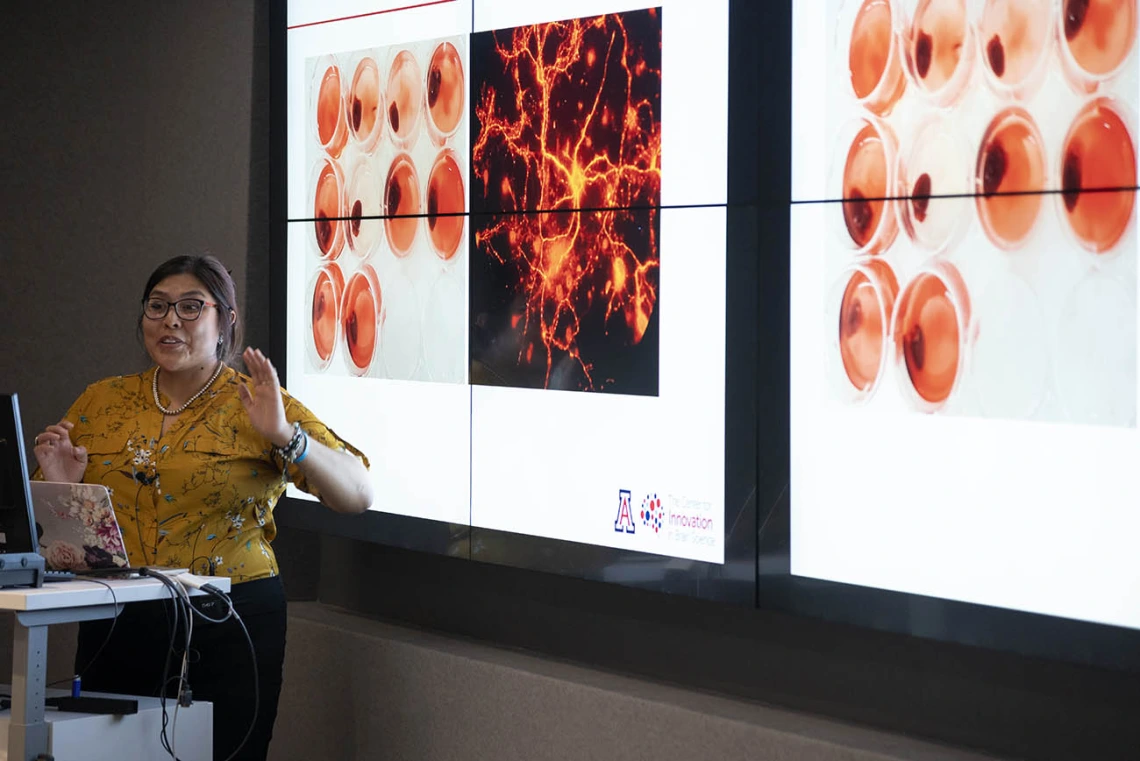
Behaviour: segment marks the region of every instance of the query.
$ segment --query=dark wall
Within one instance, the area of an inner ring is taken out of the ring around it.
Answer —
[[[146,278],[156,265],[174,255],[211,252],[230,267],[244,311],[246,343],[269,349],[269,2],[248,0],[116,0],[112,3],[55,0],[50,4],[5,2],[0,37],[4,73],[0,82],[0,284],[0,392],[18,392],[28,438],[62,415],[87,384],[109,375],[138,372],[148,361],[134,334],[137,307]],[[315,597],[317,538],[283,528],[278,549],[292,597]]]
[[[244,298],[251,236],[251,146],[255,5],[241,0],[117,0],[112,4],[59,0],[48,3],[5,2],[0,37],[4,72],[0,79],[0,194],[0,389],[19,392],[28,435],[59,419],[85,385],[106,375],[138,372],[147,360],[134,335],[140,292],[152,268],[174,254],[212,252],[228,264]],[[268,330],[264,295],[252,302],[247,333],[254,342],[266,343]],[[255,240],[263,241],[268,211],[253,204],[261,219]],[[264,261],[250,269],[264,271]]]
[[[174,254],[211,250],[230,264],[245,301],[250,343],[264,346],[269,336],[267,154],[268,117],[266,4],[232,0],[118,0],[112,4],[59,0],[46,6],[25,1],[4,3],[0,42],[5,67],[0,86],[0,358],[0,389],[20,392],[29,435],[58,418],[86,383],[109,374],[137,371],[146,361],[133,336],[138,293],[153,265]],[[1012,756],[1046,759],[1126,759],[1140,757],[1140,725],[1130,715],[1140,702],[1140,678],[947,645],[772,613],[730,608],[297,532],[283,531],[277,545],[291,597],[313,597],[357,612],[471,636],[619,671],[774,703]]]

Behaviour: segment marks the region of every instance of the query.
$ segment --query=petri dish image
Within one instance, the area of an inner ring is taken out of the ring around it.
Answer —
[[[466,326],[467,304],[467,292],[458,273],[452,269],[440,273],[431,285],[424,308],[423,326],[425,367],[430,380],[438,382],[462,383],[466,382],[467,358],[467,335]]]
[[[414,164],[409,154],[401,153],[394,158],[388,172],[384,187],[385,214],[384,225],[388,242],[394,254],[399,257],[405,257],[411,252],[420,220],[421,207],[419,178]]]
[[[371,265],[365,263],[349,280],[345,287],[341,310],[341,333],[344,337],[345,359],[346,366],[352,375],[362,376],[370,373],[380,345],[380,333],[384,317],[384,301],[378,278]]]
[[[405,275],[397,273],[385,279],[384,290],[384,319],[381,332],[382,354],[385,377],[397,380],[414,380],[421,366],[422,348],[422,313],[419,299],[411,280]]]
[[[990,122],[981,141],[975,163],[974,186],[977,211],[986,235],[996,246],[1007,251],[1018,249],[1027,241],[1037,222],[1042,205],[1047,171],[1043,139],[1035,121],[1025,109],[1014,106],[1002,110]]]
[[[330,365],[341,334],[340,310],[345,286],[344,277],[340,266],[334,262],[329,262],[320,267],[311,278],[307,291],[307,299],[310,306],[308,313],[308,334],[307,349],[310,362],[316,370],[323,371]]]
[[[413,54],[407,50],[400,50],[392,61],[386,86],[387,102],[386,110],[389,133],[398,149],[409,150],[413,147],[419,135],[422,106],[424,100],[422,71]]]
[[[984,417],[1029,420],[1043,402],[1049,378],[1049,331],[1039,299],[1027,282],[1013,273],[1003,272],[991,280],[973,303],[977,329],[971,357],[971,377]]]
[[[465,80],[463,63],[459,53],[453,43],[445,41],[437,45],[429,61],[425,92],[428,131],[433,143],[441,147],[458,129],[464,109],[465,101]]]
[[[1018,100],[1026,100],[1035,93],[1045,78],[1054,39],[1054,23],[1050,14],[1043,12],[1040,0],[986,0],[977,27],[977,48],[987,83],[997,95]]]
[[[365,55],[356,64],[346,99],[347,122],[354,138],[365,152],[373,151],[383,132],[385,122],[383,94],[379,69],[374,58]]]
[[[877,115],[884,116],[890,113],[904,92],[906,85],[898,44],[898,30],[901,24],[901,13],[896,0],[844,0],[838,12],[835,46],[842,70],[839,74],[846,83],[848,91],[860,106]]]
[[[1091,100],[1082,107],[1069,129],[1063,143],[1057,173],[1061,180],[1062,192],[1055,197],[1065,225],[1082,248],[1097,255],[1114,253],[1134,217],[1137,176],[1135,133],[1121,104],[1107,97],[1098,97]]]
[[[893,133],[886,124],[872,117],[863,117],[848,123],[840,131],[830,183],[834,196],[843,200],[831,214],[833,228],[845,245],[859,255],[881,253],[893,243],[898,231],[894,200],[897,144]]]
[[[923,268],[903,288],[896,303],[892,329],[899,382],[905,398],[919,411],[935,412],[943,408],[956,392],[966,371],[970,345],[971,305],[964,281],[956,268],[946,260],[938,260]]]
[[[348,136],[347,121],[344,106],[344,87],[340,66],[335,56],[325,55],[317,59],[314,71],[313,80],[310,84],[310,117],[316,139],[321,148],[332,158],[338,158],[346,145]]]
[[[1080,423],[1134,427],[1136,423],[1136,348],[1137,342],[1135,284],[1093,270],[1077,283],[1066,299],[1056,322],[1053,369],[1059,397],[1070,419]]]
[[[966,0],[919,0],[901,38],[906,72],[917,90],[933,104],[942,107],[951,106],[961,98],[969,81],[973,66],[975,50],[974,33],[969,17]]]
[[[907,153],[900,154],[897,175],[896,205],[901,225],[910,239],[920,247],[932,253],[943,252],[959,240],[969,224],[971,203],[971,158],[968,148],[953,119],[936,114],[919,127]]]
[[[425,222],[433,251],[443,261],[450,261],[458,251],[466,219],[464,214],[466,197],[462,175],[454,152],[445,148],[437,155],[429,174],[427,189],[427,215]]]
[[[1137,0],[1058,0],[1056,7],[1056,26],[1062,71],[1070,84],[1078,93],[1093,93],[1100,84],[1116,76],[1123,68],[1135,44],[1137,31]]]
[[[383,222],[381,218],[383,211],[380,179],[376,171],[373,160],[367,155],[361,154],[353,164],[350,173],[346,194],[346,219],[343,223],[350,250],[360,258],[367,259],[374,251],[382,235]]]
[[[878,388],[888,364],[891,321],[898,290],[897,278],[889,265],[880,258],[869,258],[846,269],[829,298],[829,320],[835,329],[829,351],[833,380],[843,401],[856,403],[868,401]]]
[[[344,216],[345,194],[344,178],[339,163],[329,158],[323,158],[314,166],[309,185],[313,190],[313,240],[320,258],[334,260],[340,256],[344,245],[344,226],[341,221]]]

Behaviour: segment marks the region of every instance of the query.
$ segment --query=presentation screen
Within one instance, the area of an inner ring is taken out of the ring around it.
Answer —
[[[442,0],[417,4],[402,0],[290,0],[287,24],[287,236],[285,292],[286,386],[339,434],[364,451],[371,460],[376,512],[716,564],[725,562],[726,218],[728,162],[728,2],[588,0]]]
[[[791,451],[790,562],[793,575],[1126,627],[1140,628],[1140,557],[1132,546],[1140,528],[1140,438],[1137,431],[1137,111],[1140,95],[1136,0],[1065,2],[1044,0],[824,0],[794,5],[790,327]]]

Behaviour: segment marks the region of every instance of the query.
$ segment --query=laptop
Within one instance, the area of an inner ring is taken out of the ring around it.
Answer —
[[[28,482],[27,462],[17,394],[0,394],[0,588],[15,587],[40,587],[44,580],[44,560],[37,552],[37,545]]]
[[[30,487],[39,550],[50,570],[80,573],[104,571],[130,573],[130,569],[121,530],[117,521],[108,489],[101,484],[42,482],[32,481]]]

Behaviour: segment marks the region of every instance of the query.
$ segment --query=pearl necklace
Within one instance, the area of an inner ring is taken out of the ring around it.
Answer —
[[[204,393],[205,393],[219,376],[224,366],[223,362],[219,361],[215,371],[207,383],[178,408],[172,410],[165,407],[161,404],[158,388],[158,382],[159,368],[156,367],[153,377],[152,388],[154,400],[157,408],[166,416],[172,416],[180,414],[185,410]]]

